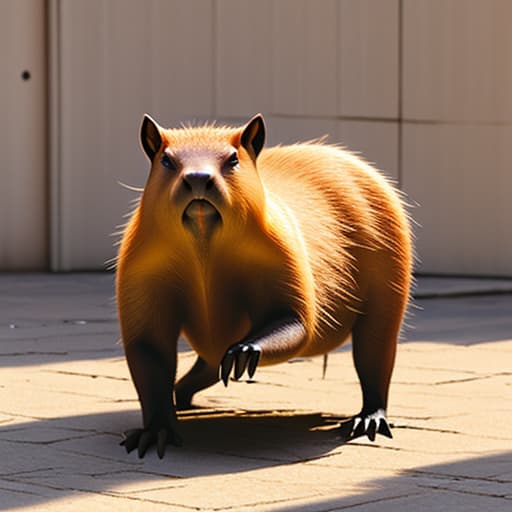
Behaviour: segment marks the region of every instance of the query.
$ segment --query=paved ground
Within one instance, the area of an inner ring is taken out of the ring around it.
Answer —
[[[120,431],[140,425],[139,408],[119,343],[111,274],[74,275],[0,275],[0,510],[140,510],[320,511],[499,511],[512,510],[512,298],[512,282],[422,279],[399,350],[390,401],[394,439],[363,440],[341,445],[334,429],[337,415],[349,415],[360,408],[360,395],[348,347],[330,356],[326,380],[321,380],[321,359],[296,361],[256,372],[256,385],[244,382],[210,388],[196,399],[201,408],[180,417],[186,446],[169,450],[163,462],[151,451],[142,461],[119,446]],[[184,344],[180,353],[180,373],[192,362],[193,356]],[[471,298],[464,294],[476,290],[485,294]]]

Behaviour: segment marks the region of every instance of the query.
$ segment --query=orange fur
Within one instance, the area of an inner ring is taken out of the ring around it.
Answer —
[[[316,355],[330,351],[347,337],[356,319],[368,312],[369,303],[389,302],[397,305],[391,313],[401,318],[407,301],[411,269],[411,247],[409,223],[399,196],[381,174],[358,157],[340,148],[319,143],[307,143],[261,150],[255,165],[249,153],[240,144],[241,128],[208,126],[161,131],[163,143],[158,155],[166,151],[183,159],[192,158],[217,168],[229,148],[238,148],[240,168],[225,177],[218,172],[217,183],[226,198],[220,210],[222,225],[207,242],[200,243],[182,226],[182,211],[173,207],[171,196],[176,179],[155,160],[141,200],[125,230],[118,257],[117,291],[123,341],[126,346],[143,333],[151,332],[159,339],[165,337],[169,324],[186,336],[197,353],[211,365],[218,365],[227,348],[240,340],[259,325],[273,309],[291,309],[302,319],[309,335],[295,355]]]

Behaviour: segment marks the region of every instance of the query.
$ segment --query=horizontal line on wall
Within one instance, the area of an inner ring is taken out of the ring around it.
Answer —
[[[393,118],[362,116],[323,116],[301,115],[267,113],[266,117],[300,120],[338,121],[359,122],[370,122],[393,123],[427,125],[469,126],[479,126],[512,127],[512,121],[485,121],[477,120],[473,121],[463,120],[431,120],[427,119],[399,118]]]
[[[383,117],[361,116],[333,116],[311,115],[290,114],[274,113],[267,113],[266,116],[270,117],[288,119],[301,119],[327,121],[356,121],[379,122],[389,123],[390,122],[398,122],[401,120],[397,117]]]
[[[427,125],[435,125],[458,126],[479,126],[502,127],[512,127],[512,121],[482,121],[474,120],[476,121],[460,120],[425,120],[411,119],[405,118],[400,121],[404,124]]]
[[[337,117],[304,115],[286,115],[263,112],[264,117],[270,119],[284,119],[297,121],[312,120],[316,121],[335,122],[343,121],[354,122],[368,122],[391,123],[398,123],[400,119],[394,118],[383,118],[361,117]],[[253,115],[239,116],[221,115],[219,116],[205,119],[209,122],[216,121],[230,123],[243,123],[248,121]]]
[[[309,120],[331,122],[361,122],[384,123],[394,123],[418,125],[474,126],[512,127],[512,121],[482,121],[452,120],[432,120],[426,119],[374,117],[368,116],[336,116],[306,115],[286,114],[263,112],[263,114],[266,118],[283,119],[299,121],[304,120]],[[241,116],[223,115],[216,117],[205,117],[202,121],[206,121],[210,122],[215,121],[231,123],[244,123],[250,119],[252,115]],[[195,124],[201,124],[200,120]]]
[[[433,126],[463,126],[512,127],[512,121],[507,122],[503,122],[455,120],[424,120],[404,118],[392,118],[353,116],[324,116],[302,115],[282,114],[268,113],[263,113],[265,118],[272,119],[280,119],[293,120],[298,122],[308,120],[331,122],[361,122],[389,124],[392,123],[401,124]],[[224,115],[216,117],[208,116],[200,119],[188,119],[186,124],[200,125],[207,121],[209,123],[214,122],[232,124],[243,124],[249,120],[252,116],[229,116]],[[181,123],[174,123],[171,127],[179,128]]]

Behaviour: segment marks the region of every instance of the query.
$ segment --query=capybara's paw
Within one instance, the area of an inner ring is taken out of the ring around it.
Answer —
[[[379,409],[375,411],[367,414],[362,412],[341,425],[339,430],[344,441],[348,441],[366,435],[371,441],[375,440],[376,434],[380,434],[392,439],[391,431],[387,422],[386,413],[385,409]]]
[[[181,446],[182,442],[181,438],[174,427],[167,425],[159,428],[133,429],[123,433],[123,439],[120,444],[125,447],[127,454],[137,448],[139,458],[144,457],[148,448],[156,444],[157,453],[160,460],[164,457],[167,445],[170,444],[177,446]]]
[[[227,386],[230,374],[234,366],[233,378],[238,381],[246,369],[250,379],[254,374],[260,358],[261,352],[261,348],[257,343],[245,342],[240,342],[230,347],[226,352],[221,362],[220,369],[221,377],[226,387]]]

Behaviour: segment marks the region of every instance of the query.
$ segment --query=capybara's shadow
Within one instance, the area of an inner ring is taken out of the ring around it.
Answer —
[[[286,463],[313,459],[321,457],[344,443],[338,428],[340,422],[347,418],[331,416],[319,413],[268,410],[252,411],[194,409],[179,413],[179,430],[185,444],[181,448],[168,447],[166,458],[172,459],[177,452],[184,455],[188,453],[219,454],[248,459],[267,460],[274,463]],[[155,449],[148,451],[147,457],[156,457]],[[198,474],[210,472],[207,468],[198,468]],[[231,467],[232,471],[245,470],[245,463],[243,468]]]
[[[9,497],[0,499],[0,510],[10,510],[48,503],[75,493],[77,488],[86,493],[104,493],[115,495],[127,485],[140,484],[143,488],[149,481],[174,481],[197,477],[234,474],[322,458],[344,443],[337,428],[339,418],[313,412],[295,411],[250,411],[211,409],[196,409],[179,413],[179,428],[184,444],[179,447],[168,445],[163,461],[159,459],[154,446],[149,449],[143,459],[139,459],[136,450],[128,454],[119,444],[122,430],[140,426],[140,410],[128,410],[44,419],[31,419],[26,422],[0,426],[0,446],[4,484],[9,486]]]

